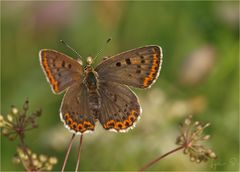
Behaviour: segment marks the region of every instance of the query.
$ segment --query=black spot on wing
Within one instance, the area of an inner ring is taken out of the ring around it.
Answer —
[[[131,61],[129,58],[125,59],[126,63],[126,64],[130,65],[131,63]]]
[[[120,61],[119,63],[118,61],[116,64],[117,67],[120,67],[121,65]]]

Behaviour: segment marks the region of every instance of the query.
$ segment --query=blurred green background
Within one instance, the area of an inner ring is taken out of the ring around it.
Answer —
[[[106,131],[98,123],[94,133],[84,136],[83,148],[79,170],[102,171],[117,170],[136,170],[155,157],[164,153],[176,147],[175,140],[179,133],[177,124],[190,114],[194,115],[195,119],[211,123],[211,127],[206,132],[212,136],[207,145],[218,155],[217,160],[199,164],[190,162],[189,157],[180,152],[170,156],[151,167],[149,170],[193,170],[222,171],[239,170],[239,152],[239,2],[117,2],[15,2],[6,2],[1,2],[1,114],[6,115],[9,111],[12,104],[21,107],[24,101],[28,97],[32,111],[40,107],[44,110],[39,122],[39,128],[28,133],[26,142],[35,153],[56,156],[59,160],[54,170],[60,170],[71,135],[64,127],[59,117],[59,108],[63,95],[56,96],[52,93],[40,67],[38,55],[39,50],[43,48],[54,49],[76,58],[75,54],[60,43],[60,39],[65,40],[83,56],[95,55],[101,47],[105,45],[106,38],[112,37],[112,41],[100,56],[110,56],[129,49],[152,44],[156,44],[162,46],[164,58],[160,77],[156,83],[151,89],[145,90],[134,89],[139,97],[143,110],[142,117],[135,129],[125,133],[114,133]],[[1,171],[12,171],[23,170],[21,165],[12,165],[12,158],[16,150],[17,142],[10,142],[2,136],[1,141]],[[75,170],[77,141],[70,156],[66,169]]]

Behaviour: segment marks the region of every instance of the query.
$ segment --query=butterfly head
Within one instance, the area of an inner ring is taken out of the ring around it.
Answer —
[[[87,56],[87,65],[90,66],[92,64],[93,60],[93,58],[89,56],[88,58]]]

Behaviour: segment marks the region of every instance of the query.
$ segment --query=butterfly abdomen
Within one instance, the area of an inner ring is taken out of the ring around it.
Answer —
[[[86,81],[87,89],[88,87],[89,102],[88,102],[91,108],[90,108],[93,113],[93,115],[97,116],[97,111],[100,107],[100,97],[98,91],[98,81],[96,76],[95,75],[92,71],[88,72],[87,71]]]
[[[89,103],[88,101],[90,109],[93,116],[95,116],[96,120],[98,116],[98,112],[100,107],[100,97],[98,93],[98,92],[93,93],[94,92],[89,93]]]

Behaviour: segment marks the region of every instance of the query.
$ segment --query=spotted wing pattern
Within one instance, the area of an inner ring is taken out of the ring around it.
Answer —
[[[68,56],[53,50],[50,50],[44,49],[39,52],[40,62],[41,65],[49,83],[50,83],[53,92],[56,93],[60,93],[68,87],[70,86],[77,81],[81,81],[83,76],[83,69],[82,65],[75,60]]]
[[[148,46],[136,49],[121,53],[115,56],[109,58],[105,60],[97,66],[95,70],[98,74],[100,80],[111,81],[139,88],[149,88],[154,82],[157,78],[159,74],[162,62],[162,52],[161,47],[153,45],[152,46]]]
[[[99,110],[99,120],[103,127],[107,130],[111,130],[119,132],[124,132],[128,130],[129,128],[133,128],[135,125],[136,121],[140,118],[141,110],[137,96],[126,86],[112,82],[100,82],[99,87],[99,92],[101,99],[101,106]]]
[[[93,131],[95,127],[95,121],[94,117],[91,113],[90,107],[89,104],[89,98],[87,88],[85,85],[86,84],[78,83],[70,87],[67,91],[63,99],[60,111],[60,115],[61,119],[66,127],[67,128],[71,131],[75,133],[82,133],[90,131]]]

